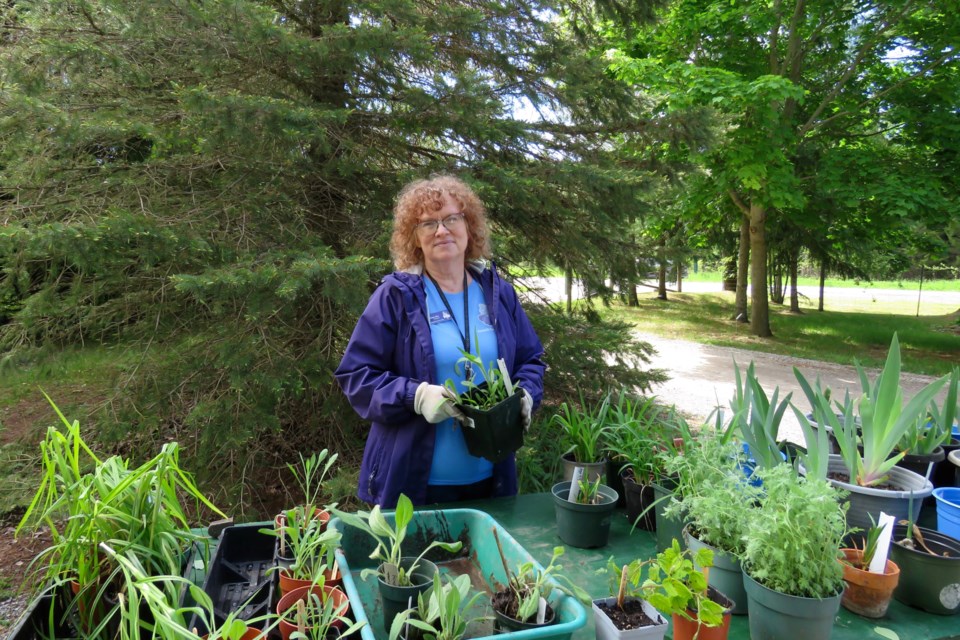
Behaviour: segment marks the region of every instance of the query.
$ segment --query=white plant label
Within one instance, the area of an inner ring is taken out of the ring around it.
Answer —
[[[498,362],[498,366],[503,378],[504,384],[506,388],[508,396],[512,396],[514,392],[513,385],[504,359],[500,358],[497,362]]]
[[[877,526],[881,527],[881,533],[879,537],[876,552],[868,568],[870,572],[881,574],[884,573],[890,545],[895,520],[894,516],[881,512]]]
[[[585,469],[581,467],[575,467],[573,473],[570,487],[567,499],[570,502],[576,502],[579,495],[580,483]]]
[[[544,597],[540,597],[538,604],[537,615],[537,624],[543,624],[545,621],[547,602]]]

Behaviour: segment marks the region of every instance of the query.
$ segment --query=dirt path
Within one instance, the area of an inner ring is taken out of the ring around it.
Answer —
[[[755,365],[757,377],[769,398],[777,386],[780,390],[780,398],[789,393],[793,394],[792,402],[806,413],[810,408],[793,372],[795,366],[811,383],[819,376],[823,385],[831,388],[836,398],[841,398],[847,388],[854,398],[860,395],[860,382],[854,367],[773,354],[707,345],[665,338],[650,334],[638,334],[642,339],[651,343],[658,351],[650,366],[665,369],[671,379],[653,389],[662,403],[676,405],[681,412],[690,417],[703,420],[718,406],[729,412],[729,402],[735,391],[734,361],[743,372],[752,360]],[[802,432],[792,410],[788,409],[781,424],[779,438],[803,443]],[[900,377],[906,400],[935,378],[928,376],[904,373]],[[869,369],[871,380],[878,374],[879,370]],[[946,391],[940,393],[941,402]]]

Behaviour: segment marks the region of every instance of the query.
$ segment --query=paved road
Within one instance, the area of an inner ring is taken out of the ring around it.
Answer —
[[[819,376],[823,386],[831,388],[838,399],[849,389],[852,397],[860,396],[860,382],[854,367],[760,352],[713,346],[639,333],[642,339],[652,344],[658,350],[650,366],[666,370],[671,379],[653,389],[663,404],[672,404],[694,421],[706,419],[715,408],[721,407],[728,411],[730,398],[734,395],[735,384],[734,361],[743,371],[753,360],[758,380],[770,398],[775,388],[780,388],[780,398],[791,392],[794,404],[805,413],[810,409],[792,371],[796,366],[811,383]],[[869,299],[900,301],[915,308],[917,292],[862,287],[827,289],[824,294],[828,301],[835,296],[865,296]],[[781,424],[779,438],[803,443],[802,431],[792,410],[788,409]],[[933,377],[903,373],[900,380],[906,400],[931,381]],[[547,278],[538,282],[546,298],[559,301],[564,299],[563,278]],[[928,292],[923,294],[923,300],[960,305],[960,292]],[[721,289],[719,283],[684,283],[684,292],[716,292]],[[575,286],[573,295],[580,298],[582,290]],[[805,295],[818,296],[815,288]],[[871,369],[871,380],[880,372]],[[942,402],[945,391],[939,396]]]

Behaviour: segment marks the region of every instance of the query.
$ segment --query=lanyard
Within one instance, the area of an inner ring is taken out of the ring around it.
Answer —
[[[470,354],[469,325],[470,320],[469,309],[469,302],[467,274],[465,269],[463,279],[464,321],[465,327],[465,331],[461,331],[460,326],[457,322],[450,304],[442,289],[433,276],[428,273],[426,274],[434,285],[442,301],[462,338],[463,349],[465,353]],[[472,379],[472,367],[470,362],[465,363],[465,375],[467,380]]]

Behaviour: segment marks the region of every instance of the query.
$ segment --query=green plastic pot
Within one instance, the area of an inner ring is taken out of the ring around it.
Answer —
[[[672,483],[666,480],[663,484],[653,483],[655,501],[654,505],[656,543],[657,553],[662,552],[671,547],[675,538],[680,544],[685,549],[686,543],[682,533],[685,523],[681,518],[669,518],[664,515],[664,511],[670,501],[673,490]]]
[[[688,548],[694,553],[703,548],[710,548],[713,552],[713,566],[708,573],[708,583],[734,602],[732,615],[746,615],[748,611],[747,597],[744,588],[743,574],[740,560],[731,554],[701,541],[692,534],[689,525],[683,529],[683,536]]]
[[[389,631],[396,615],[412,606],[417,606],[418,595],[431,587],[434,575],[439,570],[433,562],[421,559],[411,575],[412,586],[400,586],[390,585],[378,577],[378,585],[382,603],[384,628]],[[400,566],[407,569],[415,559],[411,557],[405,557],[400,559]]]
[[[800,636],[805,640],[826,640],[830,638],[836,617],[840,607],[842,591],[821,599],[795,596],[775,591],[760,584],[745,572],[743,572],[744,588],[748,599],[750,640],[792,640]]]
[[[564,543],[579,548],[595,548],[605,546],[608,542],[611,521],[618,497],[617,492],[605,485],[600,485],[598,491],[601,500],[599,504],[581,504],[569,502],[567,498],[572,482],[560,482],[553,486],[552,491],[559,537]]]

